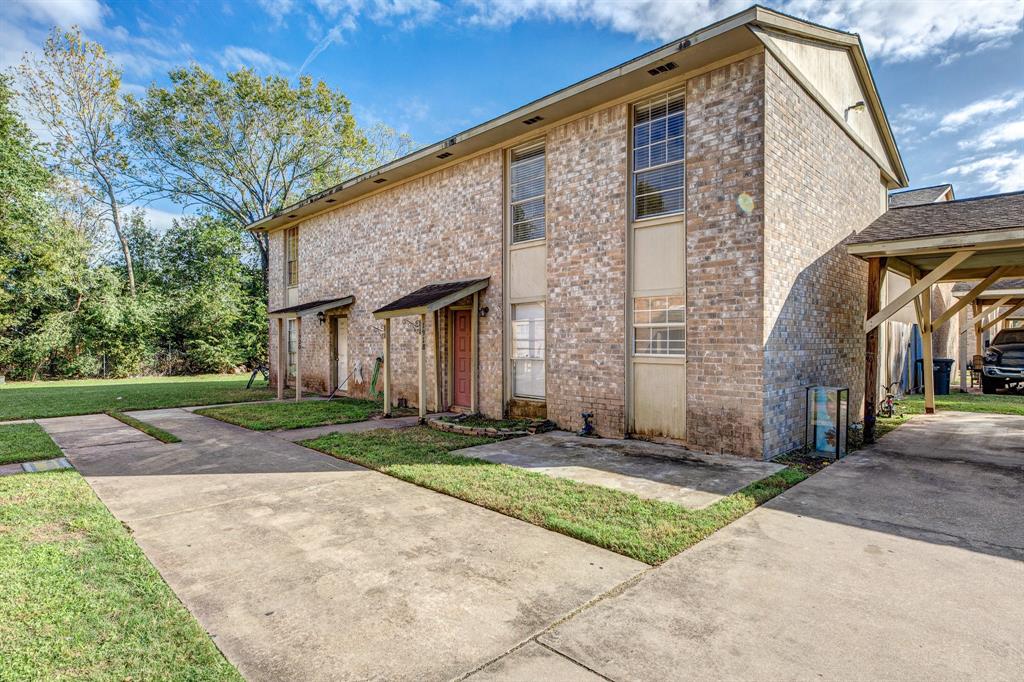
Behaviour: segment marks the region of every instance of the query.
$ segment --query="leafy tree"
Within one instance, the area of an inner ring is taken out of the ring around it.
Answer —
[[[202,206],[213,213],[229,217],[237,229],[262,218],[299,199],[377,164],[381,159],[412,147],[407,137],[396,137],[386,129],[375,130],[376,145],[356,126],[347,97],[321,82],[302,75],[294,87],[284,77],[272,76],[261,78],[248,68],[229,73],[223,82],[195,64],[169,73],[170,87],[151,86],[143,99],[128,98],[131,134],[139,159],[140,181],[149,189],[182,204]],[[269,249],[265,236],[252,235],[265,274]]]
[[[129,291],[135,296],[135,278],[131,253],[123,221],[123,206],[131,202],[130,157],[126,144],[122,101],[120,95],[121,71],[106,54],[102,46],[86,39],[76,27],[66,31],[54,28],[44,46],[42,56],[27,55],[18,69],[23,85],[24,100],[53,137],[52,152],[60,174],[77,182],[102,208],[101,215],[112,227],[118,239],[124,261]]]
[[[80,236],[63,221],[56,219],[47,198],[51,178],[43,163],[42,155],[29,129],[13,110],[12,103],[14,97],[9,78],[0,75],[0,374],[12,373],[17,378],[33,376],[45,361],[51,348],[67,343],[67,319],[81,302],[81,289],[78,275],[85,266],[85,248]]]

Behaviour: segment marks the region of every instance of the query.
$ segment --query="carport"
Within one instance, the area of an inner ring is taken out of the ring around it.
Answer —
[[[982,335],[986,331],[995,327],[1001,323],[1008,323],[1024,316],[1024,278],[1006,278],[998,280],[977,295],[971,304],[972,308],[975,335],[975,355],[981,355],[983,351]],[[953,295],[958,298],[967,295],[972,287],[966,283],[961,283],[954,288]]]
[[[1001,278],[1024,276],[1024,191],[1006,194],[890,209],[847,243],[848,252],[865,260],[869,266],[867,286],[867,316],[863,331],[867,334],[865,384],[865,441],[873,442],[877,399],[879,325],[913,302],[922,337],[925,369],[933,366],[932,332],[973,302]],[[953,305],[933,321],[931,309],[931,287],[940,282],[978,281]],[[898,272],[909,278],[911,286],[882,309],[879,296],[888,271]],[[925,411],[932,414],[935,410],[933,377],[931,371],[924,371]]]

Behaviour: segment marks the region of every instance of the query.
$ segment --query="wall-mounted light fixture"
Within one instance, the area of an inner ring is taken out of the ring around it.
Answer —
[[[865,101],[861,100],[848,107],[844,111],[844,119],[847,123],[849,120],[849,113],[852,111],[862,111],[866,109],[866,105]]]
[[[481,318],[486,318],[489,312],[489,307],[485,306],[481,306],[478,311],[480,319]]]
[[[325,323],[326,316],[324,311],[319,311],[316,315],[318,321],[321,326]]]

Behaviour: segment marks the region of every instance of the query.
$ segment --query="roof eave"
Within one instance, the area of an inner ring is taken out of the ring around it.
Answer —
[[[863,258],[898,256],[912,254],[941,253],[949,250],[974,248],[987,250],[1013,247],[1024,244],[1024,227],[1017,228],[1001,228],[985,231],[968,232],[900,239],[884,240],[847,244],[847,253]]]

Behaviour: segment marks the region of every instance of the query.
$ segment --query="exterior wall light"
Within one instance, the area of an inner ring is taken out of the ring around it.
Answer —
[[[481,306],[478,311],[480,319],[481,318],[486,318],[489,312],[489,307],[485,306]]]
[[[318,321],[321,326],[325,323],[326,316],[324,311],[319,311],[316,315]]]
[[[844,121],[849,122],[849,113],[852,111],[862,111],[866,109],[866,105],[865,101],[861,100],[848,107],[844,111]]]

